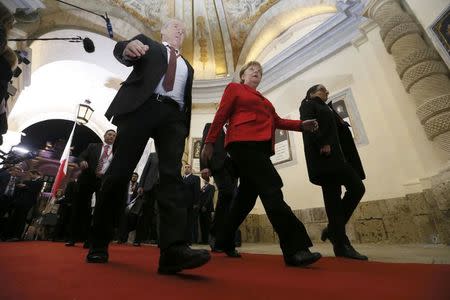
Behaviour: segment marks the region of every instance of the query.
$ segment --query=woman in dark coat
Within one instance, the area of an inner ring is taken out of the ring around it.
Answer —
[[[317,119],[319,126],[319,130],[315,132],[303,132],[304,148],[309,178],[312,183],[321,186],[327,215],[329,223],[322,233],[322,241],[329,239],[333,245],[333,249],[336,256],[362,260],[368,260],[367,256],[362,255],[353,248],[345,232],[345,226],[364,194],[365,188],[362,180],[365,179],[365,174],[348,125],[326,102],[329,93],[323,85],[319,84],[310,88],[300,107],[300,119]],[[342,186],[345,186],[346,192],[341,199]]]

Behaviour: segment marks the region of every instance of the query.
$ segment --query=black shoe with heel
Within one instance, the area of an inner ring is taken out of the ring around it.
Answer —
[[[209,261],[211,257],[209,251],[205,250],[195,250],[190,248],[186,245],[175,245],[163,250],[162,250],[160,255],[158,273],[162,274],[169,275],[175,274],[185,269],[191,269],[199,267],[205,264]]]
[[[316,252],[311,252],[307,249],[305,250],[301,250],[290,256],[284,256],[284,260],[286,265],[288,266],[299,267],[304,267],[309,265],[317,261],[322,257],[320,253]]]
[[[352,245],[348,244],[340,244],[342,245],[337,245],[333,246],[333,249],[336,257],[341,257],[358,260],[368,260],[368,257],[359,253],[359,252],[354,249]]]

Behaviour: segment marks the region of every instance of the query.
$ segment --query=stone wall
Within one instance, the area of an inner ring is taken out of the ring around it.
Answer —
[[[359,205],[347,226],[347,233],[350,239],[357,243],[441,243],[450,244],[450,207],[439,202],[431,190],[425,190],[421,193],[409,194],[404,197],[365,202]],[[241,228],[243,242],[278,243],[278,238],[266,215],[252,215],[248,215]],[[327,224],[326,210],[322,207],[318,208],[303,209],[294,211],[295,215],[304,223],[313,242],[319,242],[321,231]]]

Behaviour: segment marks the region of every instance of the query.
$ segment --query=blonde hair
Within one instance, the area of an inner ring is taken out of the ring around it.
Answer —
[[[165,20],[161,27],[161,31],[160,29],[161,34],[162,34],[164,30],[168,28],[171,24],[175,22],[178,23],[182,24],[184,27],[185,29],[186,27],[185,23],[181,20],[176,18],[170,18],[166,20]]]
[[[263,72],[262,67],[262,65],[257,61],[249,61],[243,66],[242,67],[239,73],[239,75],[240,83],[244,83],[244,80],[242,80],[242,76],[247,69],[252,66],[258,66],[261,70],[261,76]]]

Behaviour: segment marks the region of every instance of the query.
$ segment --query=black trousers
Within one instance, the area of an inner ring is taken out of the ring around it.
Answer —
[[[157,223],[157,217],[155,203],[156,205],[157,185],[149,191],[144,191],[143,198],[144,196],[144,202],[142,208],[142,213],[139,217],[137,223],[136,231],[135,242],[142,242],[148,239],[156,241],[158,240]]]
[[[113,148],[113,159],[104,177],[99,199],[97,201],[94,214],[93,231],[93,249],[106,248],[112,237],[114,221],[125,199],[121,197],[126,191],[127,185],[150,137],[154,139],[159,159],[159,167],[160,181],[157,199],[160,217],[160,245],[161,251],[174,244],[186,242],[184,234],[186,223],[186,205],[183,200],[183,183],[181,175],[181,163],[187,131],[185,123],[185,113],[179,110],[177,104],[165,103],[149,99],[146,103],[133,112],[120,116],[116,119],[117,129],[117,136]]]
[[[350,243],[345,230],[345,226],[365,193],[365,187],[361,179],[351,166],[349,165],[341,169],[335,177],[329,180],[330,181],[321,185],[327,215],[329,223],[328,226],[330,241],[334,244]],[[342,186],[345,186],[346,191],[343,197],[341,199],[342,191]]]
[[[228,150],[238,169],[240,180],[238,191],[224,228],[222,232],[218,234],[217,245],[224,249],[234,248],[234,235],[239,226],[254,207],[257,197],[260,197],[270,222],[278,235],[280,242],[280,246],[285,256],[289,256],[294,254],[300,250],[305,250],[313,245],[302,222],[296,218],[290,207],[284,202],[281,188],[283,184],[281,178],[270,160],[271,144],[270,142],[235,142],[228,146]]]
[[[101,184],[101,179],[96,177],[92,177],[90,182],[78,182],[79,188],[74,197],[73,201],[71,214],[70,219],[69,232],[69,236],[68,240],[76,242],[76,241],[80,241],[85,242],[91,240],[92,211],[91,202],[94,192],[96,196],[96,202],[99,196],[99,191]]]
[[[5,236],[7,239],[12,238],[16,238],[21,239],[26,223],[26,218],[28,213],[32,206],[14,205],[14,208],[10,211],[10,215],[8,218],[6,228],[6,232]]]
[[[211,236],[215,238],[218,232],[222,231],[225,225],[225,221],[230,211],[234,197],[237,187],[237,178],[235,178],[229,170],[229,168],[225,165],[222,169],[214,171],[213,176],[218,189],[218,197],[215,209],[214,217],[211,224],[210,231]]]
[[[211,212],[207,211],[203,212],[201,211],[199,214],[199,220],[201,232],[201,243],[206,244],[208,243],[208,239],[211,225],[212,220],[211,216]]]

